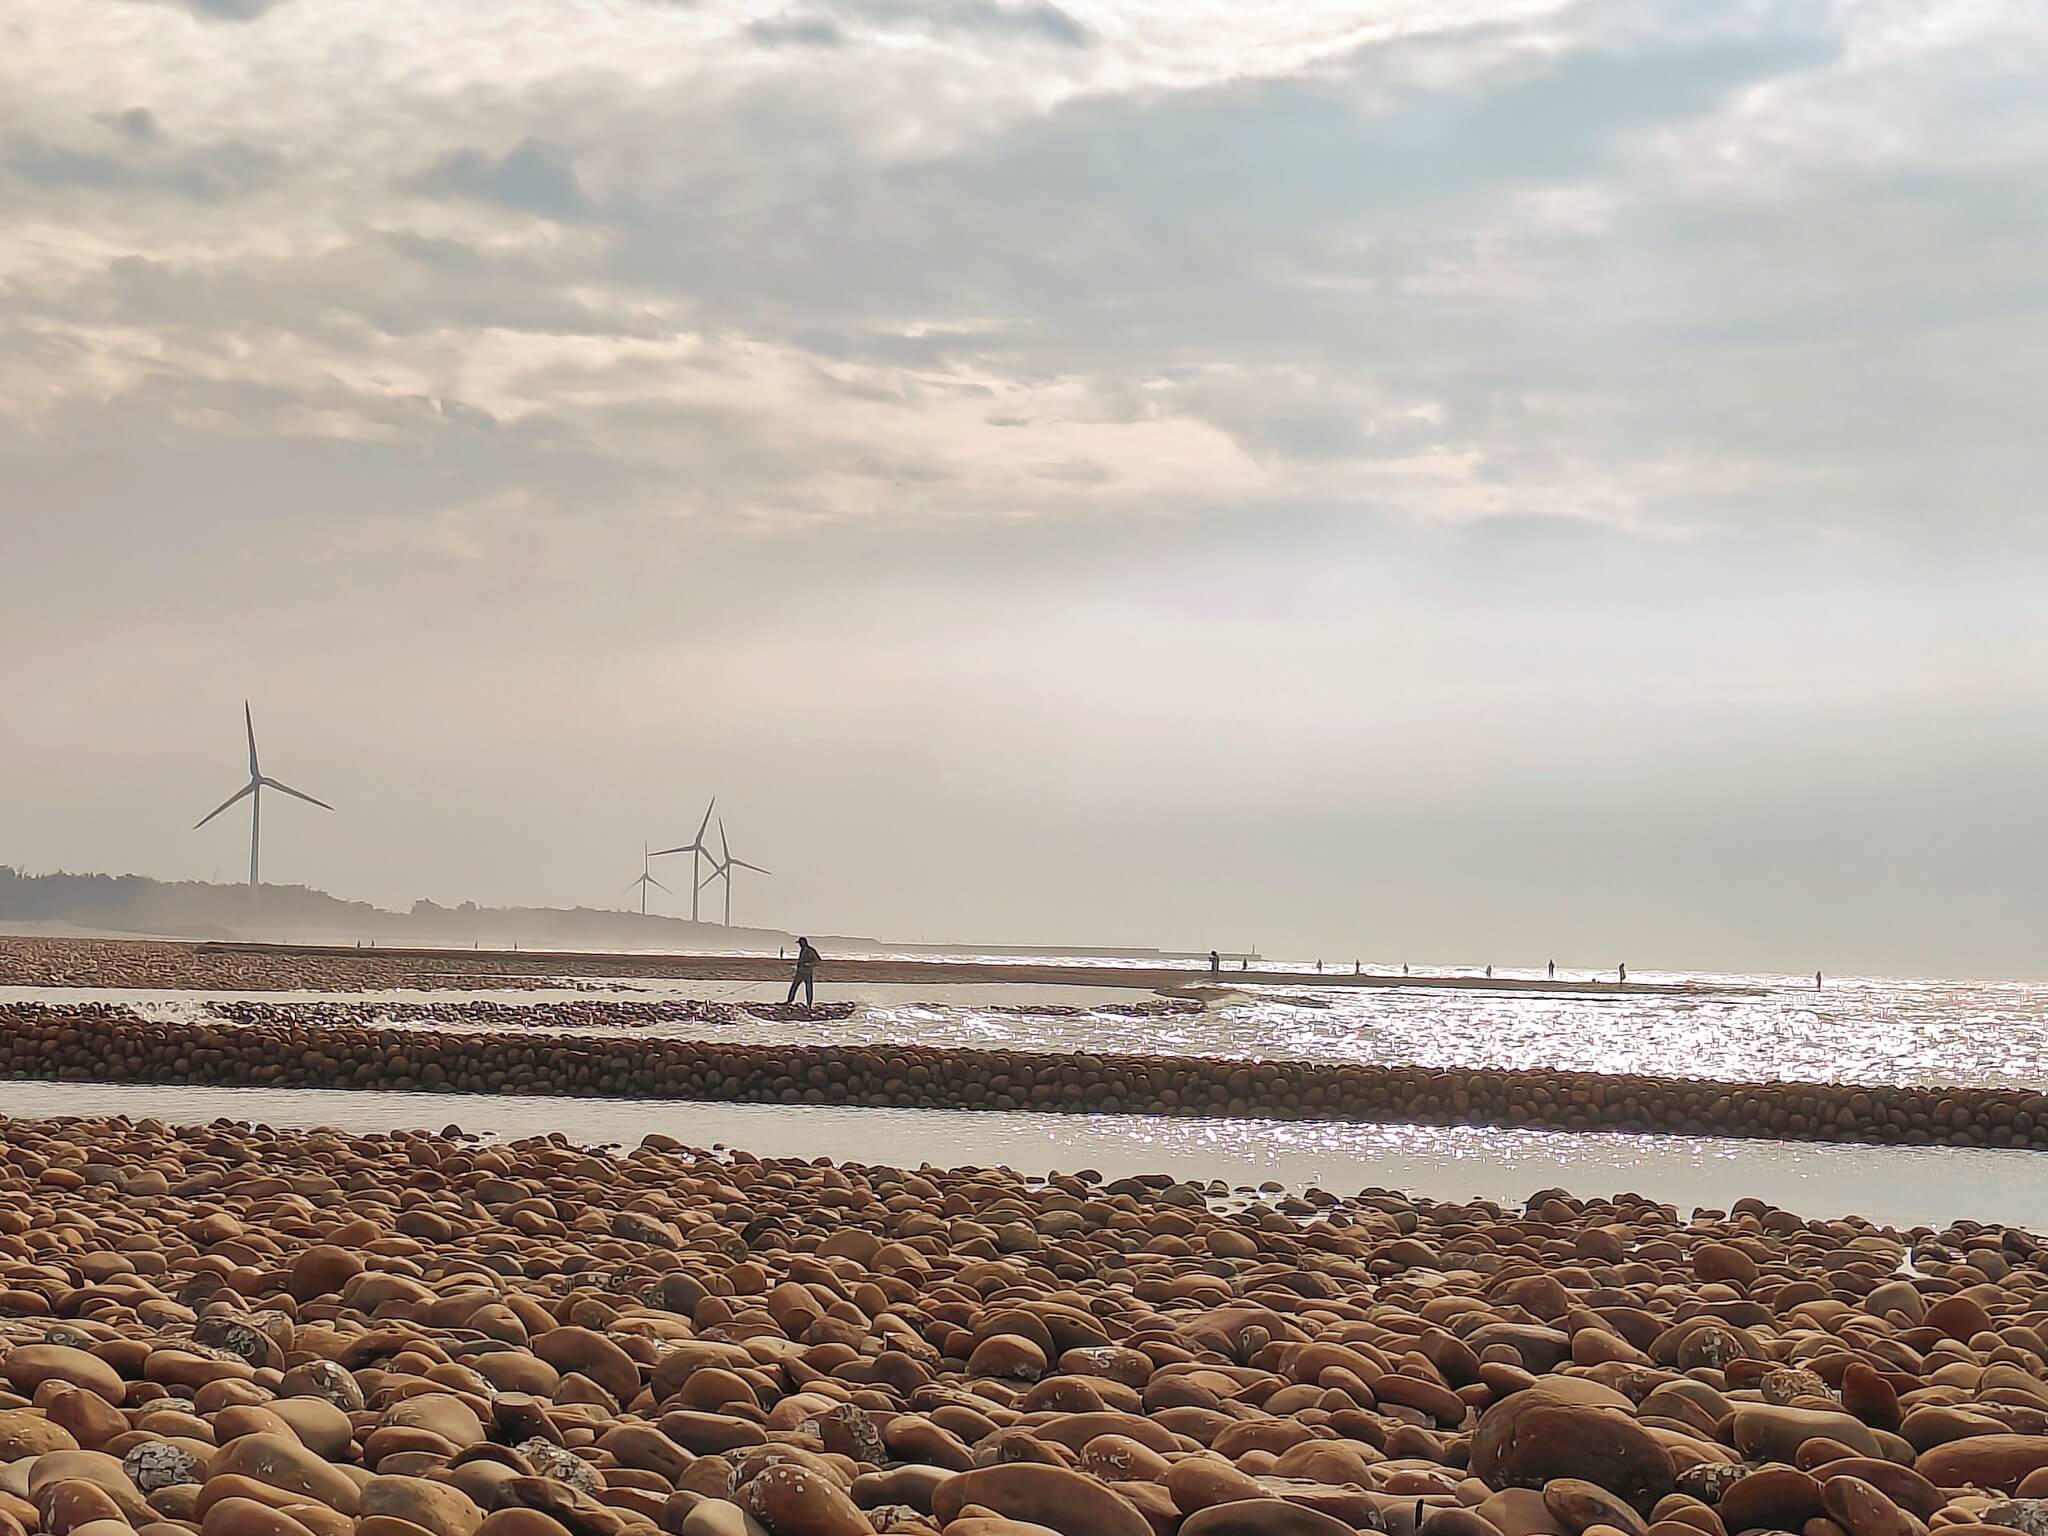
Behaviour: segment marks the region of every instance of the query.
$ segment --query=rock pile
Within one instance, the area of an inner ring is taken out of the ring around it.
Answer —
[[[1545,1191],[1522,1208],[1317,1193],[1232,1211],[1169,1177],[1117,1179],[712,1158],[661,1136],[616,1159],[552,1138],[491,1147],[450,1132],[364,1136],[104,1121],[0,1122],[0,1529],[17,1536],[1344,1536],[2012,1536],[2041,1536],[2048,1502],[2048,1269],[2031,1236],[1969,1225],[1901,1234],[1853,1220],[1810,1222],[1752,1201],[1690,1219],[1635,1196],[1588,1203]]]
[[[926,1047],[898,1044],[763,1045],[640,1037],[381,1028],[282,1021],[253,1025],[147,1019],[104,1005],[65,1008],[0,1004],[0,1076],[195,1084],[318,1087],[1088,1113],[1114,1112],[1601,1129],[1781,1139],[2019,1148],[2048,1146],[2048,1094],[2000,1089],[1725,1082],[1549,1070],[1454,1070],[1405,1066]]]
[[[277,952],[233,946],[170,942],[0,935],[0,985],[21,986],[222,990],[312,990],[342,992],[414,988],[506,990],[564,986],[559,962],[446,952],[423,955],[368,949],[315,953]],[[631,973],[632,967],[623,963],[608,970],[613,976]]]
[[[849,1019],[859,1005],[843,1000],[800,1005],[772,1000],[726,1001],[682,998],[638,999],[607,998],[572,1002],[513,1003],[487,999],[364,1003],[322,1002],[277,1003],[249,998],[209,1002],[206,1010],[215,1017],[245,1025],[309,1025],[440,1024],[503,1028],[635,1029],[697,1024],[739,1025],[751,1021],[800,1022]],[[1201,1013],[1201,1003],[1183,999],[1159,998],[1133,1002],[1107,1002],[1091,1007],[1057,1004],[991,1006],[980,1011],[1003,1017],[1085,1018],[1096,1014],[1130,1018],[1152,1018]],[[936,1002],[917,1006],[939,1009],[948,1005]]]
[[[853,1015],[856,1005],[846,1001],[804,1004],[763,1001],[728,1002],[696,999],[609,999],[521,1004],[484,999],[454,1001],[358,1003],[312,1002],[277,1003],[243,999],[210,1002],[206,1010],[214,1016],[241,1025],[336,1027],[395,1023],[409,1025],[442,1024],[495,1028],[580,1028],[589,1029],[652,1028],[691,1024],[737,1025],[753,1020],[792,1022],[845,1019]]]

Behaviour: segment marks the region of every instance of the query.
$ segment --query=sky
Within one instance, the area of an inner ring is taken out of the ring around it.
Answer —
[[[191,827],[242,779],[241,704],[252,702],[266,770],[338,808],[273,803],[265,877],[374,901],[629,905],[642,844],[686,842],[714,792],[736,853],[774,871],[736,889],[736,921],[909,940],[1239,948],[1365,960],[2047,977],[2048,779],[2048,433],[2048,13],[2028,0],[1310,0],[1286,6],[1161,0],[36,0],[0,8],[0,863],[234,880],[247,857],[240,812]]]

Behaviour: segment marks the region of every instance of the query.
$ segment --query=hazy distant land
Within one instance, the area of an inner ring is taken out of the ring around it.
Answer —
[[[481,907],[469,901],[450,908],[421,898],[405,913],[340,898],[307,886],[262,885],[253,896],[248,885],[192,881],[166,882],[143,876],[58,873],[31,875],[0,864],[0,931],[331,944],[353,943],[575,949],[643,949],[774,954],[795,944],[794,934],[782,929],[724,925],[621,910]],[[1142,947],[893,944],[869,937],[813,934],[814,940],[829,950],[883,949],[907,953],[1076,954],[1115,958],[1177,960],[1195,956]]]

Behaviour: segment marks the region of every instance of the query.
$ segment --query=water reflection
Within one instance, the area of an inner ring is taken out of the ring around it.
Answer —
[[[629,1144],[656,1130],[698,1145],[725,1143],[765,1155],[836,1158],[910,1165],[1004,1164],[1030,1174],[1092,1168],[1108,1176],[1157,1171],[1195,1179],[1349,1192],[1381,1185],[1439,1198],[1521,1200],[1537,1189],[1559,1185],[1585,1196],[1631,1191],[1671,1202],[1683,1211],[1702,1205],[1723,1210],[1744,1195],[1756,1195],[1812,1217],[1853,1213],[1900,1225],[1967,1219],[2048,1228],[2048,1194],[2039,1153],[1727,1141],[1671,1136],[1125,1116],[1078,1116],[329,1091],[134,1086],[0,1081],[0,1113],[29,1116],[124,1114],[195,1124],[219,1118],[301,1127],[323,1125],[359,1132],[450,1125],[512,1137],[560,1131],[583,1144]]]

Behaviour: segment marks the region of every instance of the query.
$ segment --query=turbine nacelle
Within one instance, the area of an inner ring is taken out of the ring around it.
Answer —
[[[643,870],[636,879],[628,883],[628,889],[638,888],[640,892],[640,911],[642,916],[646,915],[646,893],[649,885],[668,893],[670,889],[653,876],[649,867],[649,862],[654,855],[650,853],[647,844],[643,842]]]
[[[700,884],[699,889],[721,879],[725,882],[724,905],[724,926],[731,927],[732,869],[741,868],[766,875],[771,874],[766,868],[732,856],[722,816],[719,820],[720,852],[713,859],[713,871]]]
[[[655,851],[649,856],[659,857],[688,852],[692,858],[692,887],[691,922],[698,922],[698,896],[709,879],[698,877],[697,872],[703,860],[710,859],[716,864],[716,857],[704,840],[715,808],[716,800],[715,794],[708,803],[696,835],[691,842],[662,850]]]

